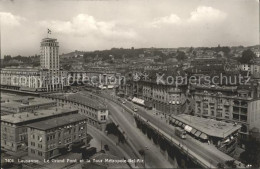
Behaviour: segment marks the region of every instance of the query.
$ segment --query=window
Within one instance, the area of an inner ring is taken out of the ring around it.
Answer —
[[[38,151],[38,155],[41,156],[42,156],[42,152],[40,151]]]
[[[31,146],[35,146],[35,142],[31,142]]]
[[[31,153],[34,154],[35,154],[35,150],[33,149],[31,149]]]

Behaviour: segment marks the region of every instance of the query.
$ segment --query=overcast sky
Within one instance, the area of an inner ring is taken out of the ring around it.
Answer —
[[[0,0],[0,7],[2,42],[1,50],[3,55],[30,55],[39,54],[40,48],[40,41],[47,36],[47,27],[53,31],[50,37],[57,38],[60,43],[60,53],[70,52],[76,50],[82,50],[87,51],[109,49],[113,47],[118,47],[128,48],[133,47],[137,48],[144,47],[189,47],[226,45],[233,46],[242,45],[246,46],[259,44],[259,4],[258,0],[159,0],[121,0],[93,1],[51,0],[47,1],[43,0],[13,0],[15,1]]]

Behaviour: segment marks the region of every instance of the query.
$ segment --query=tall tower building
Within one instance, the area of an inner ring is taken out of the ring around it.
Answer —
[[[41,59],[40,57],[41,68],[46,69],[47,69],[54,72],[59,71],[60,67],[59,62],[59,42],[58,44],[57,39],[49,38],[43,38],[41,44]]]
[[[52,91],[63,90],[64,86],[67,86],[66,80],[65,80],[67,77],[67,72],[60,69],[59,50],[59,44],[57,41],[57,39],[49,38],[43,38],[41,42],[41,52],[40,63],[41,67],[46,73],[45,72],[44,82],[44,86],[45,86],[47,91]]]

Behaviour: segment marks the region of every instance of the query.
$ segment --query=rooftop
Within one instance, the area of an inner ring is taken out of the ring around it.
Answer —
[[[15,99],[19,98],[23,98],[22,97],[15,94],[13,94],[1,92],[0,96],[1,94],[1,103],[2,101],[6,102],[4,101],[9,101],[14,99],[17,98]]]
[[[42,121],[31,123],[27,125],[29,127],[41,130],[46,130],[54,128],[59,127],[70,124],[75,122],[82,121],[86,119],[87,119],[87,117],[83,115],[79,114],[73,114],[69,115],[60,117],[57,117],[50,119]]]
[[[26,112],[14,114],[12,114],[1,116],[1,121],[7,122],[15,124],[24,122],[28,122],[33,120],[40,119],[44,118],[61,114],[63,114],[75,111],[76,112],[78,112],[78,110],[70,107],[69,106],[65,106],[63,107],[52,107],[42,110],[34,110],[34,112]]]
[[[4,103],[1,104],[2,107],[6,107],[19,108],[31,106],[40,105],[50,103],[54,103],[54,101],[46,99],[40,98],[36,98],[28,96],[23,96],[21,97],[15,98],[11,98]]]
[[[227,123],[222,121],[218,121],[213,119],[209,119],[185,114],[181,114],[177,116],[172,117],[175,119],[182,122],[183,123],[190,126],[191,127],[204,133],[209,136],[224,138],[235,132],[241,128],[241,126],[239,125],[235,125],[232,123]]]
[[[40,68],[38,67],[26,67],[12,66],[14,67],[10,67],[2,68],[1,71],[19,71],[17,70],[22,71],[31,71],[35,72],[40,70]]]
[[[83,104],[96,109],[106,109],[105,105],[102,103],[96,100],[95,100],[92,98],[90,98],[95,96],[87,95],[83,95],[79,93],[68,93],[64,94],[55,94],[47,95],[53,98],[65,99],[71,101],[81,104]]]

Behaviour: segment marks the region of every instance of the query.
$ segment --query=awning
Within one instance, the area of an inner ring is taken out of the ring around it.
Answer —
[[[187,125],[184,127],[184,129],[185,131],[190,132],[192,131],[192,127],[191,127]]]
[[[197,131],[195,134],[196,137],[199,137],[201,133],[200,131]]]
[[[203,132],[200,136],[201,139],[206,140],[208,139],[208,136],[204,133]]]
[[[141,105],[145,105],[144,102],[144,101],[145,100],[141,99],[134,97],[132,100],[133,102]]]
[[[192,129],[190,133],[194,135],[195,134],[197,130],[196,129]]]

